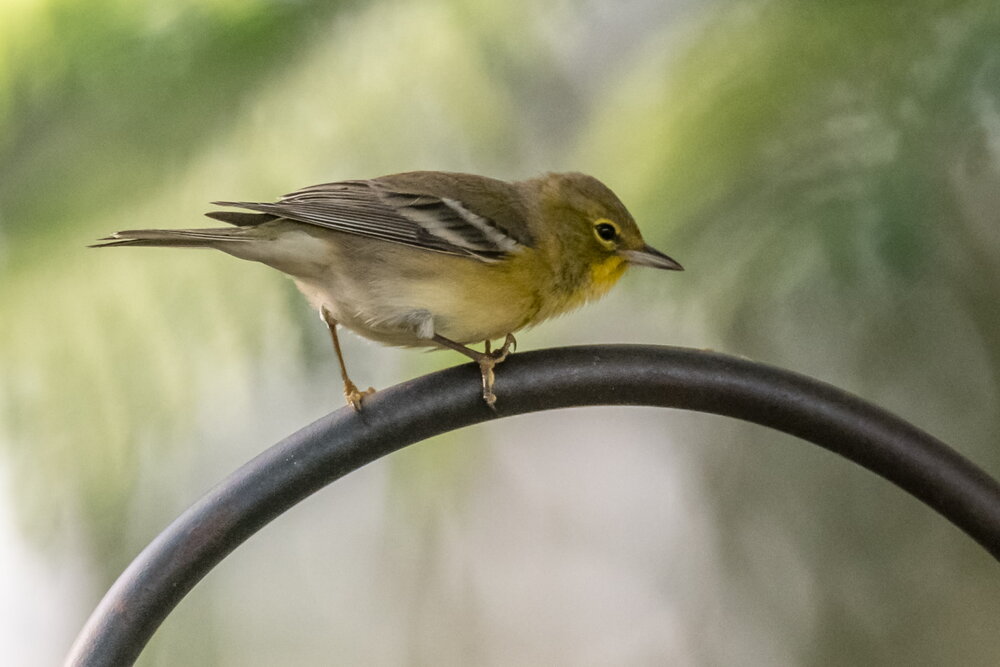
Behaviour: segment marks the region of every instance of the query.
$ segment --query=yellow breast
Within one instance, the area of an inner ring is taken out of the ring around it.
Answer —
[[[612,256],[590,266],[588,274],[589,279],[576,287],[572,292],[558,295],[550,295],[540,315],[541,320],[573,310],[587,303],[603,296],[614,286],[623,275],[627,267],[627,263],[621,258],[616,256]]]
[[[590,272],[591,276],[591,291],[594,292],[594,298],[601,296],[607,292],[622,276],[626,268],[626,264],[623,258],[613,255],[604,260],[593,265]]]

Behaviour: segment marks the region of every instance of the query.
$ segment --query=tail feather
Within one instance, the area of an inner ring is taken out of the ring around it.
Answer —
[[[214,247],[219,243],[242,242],[254,241],[254,238],[245,235],[245,229],[220,229],[188,230],[129,230],[117,232],[107,237],[99,239],[100,243],[93,244],[87,247],[147,246],[152,247]]]

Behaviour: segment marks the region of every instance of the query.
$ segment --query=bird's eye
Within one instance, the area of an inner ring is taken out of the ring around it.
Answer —
[[[608,222],[600,222],[594,226],[595,233],[599,239],[608,242],[614,241],[618,235],[618,229],[612,224]]]

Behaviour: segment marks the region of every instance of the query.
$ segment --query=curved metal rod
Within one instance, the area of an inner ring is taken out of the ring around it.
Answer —
[[[884,477],[932,507],[1000,559],[1000,484],[940,441],[886,411],[838,389],[805,376],[739,358],[688,349],[642,346],[590,346],[517,353],[504,362],[496,375],[497,413],[487,408],[481,398],[479,369],[471,364],[440,371],[379,392],[367,399],[360,415],[344,407],[274,445],[229,476],[165,529],[129,566],[104,597],[81,632],[66,662],[71,665],[119,665],[133,662],[164,618],[209,570],[265,524],[322,487],[373,460],[426,438],[490,419],[571,406],[638,405],[680,408],[735,417],[792,434],[831,450]]]

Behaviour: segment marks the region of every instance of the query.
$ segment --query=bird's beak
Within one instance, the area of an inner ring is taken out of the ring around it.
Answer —
[[[620,255],[626,259],[630,264],[650,267],[667,270],[673,270],[682,271],[683,267],[677,262],[665,254],[646,244],[641,250],[628,250],[620,251]]]

